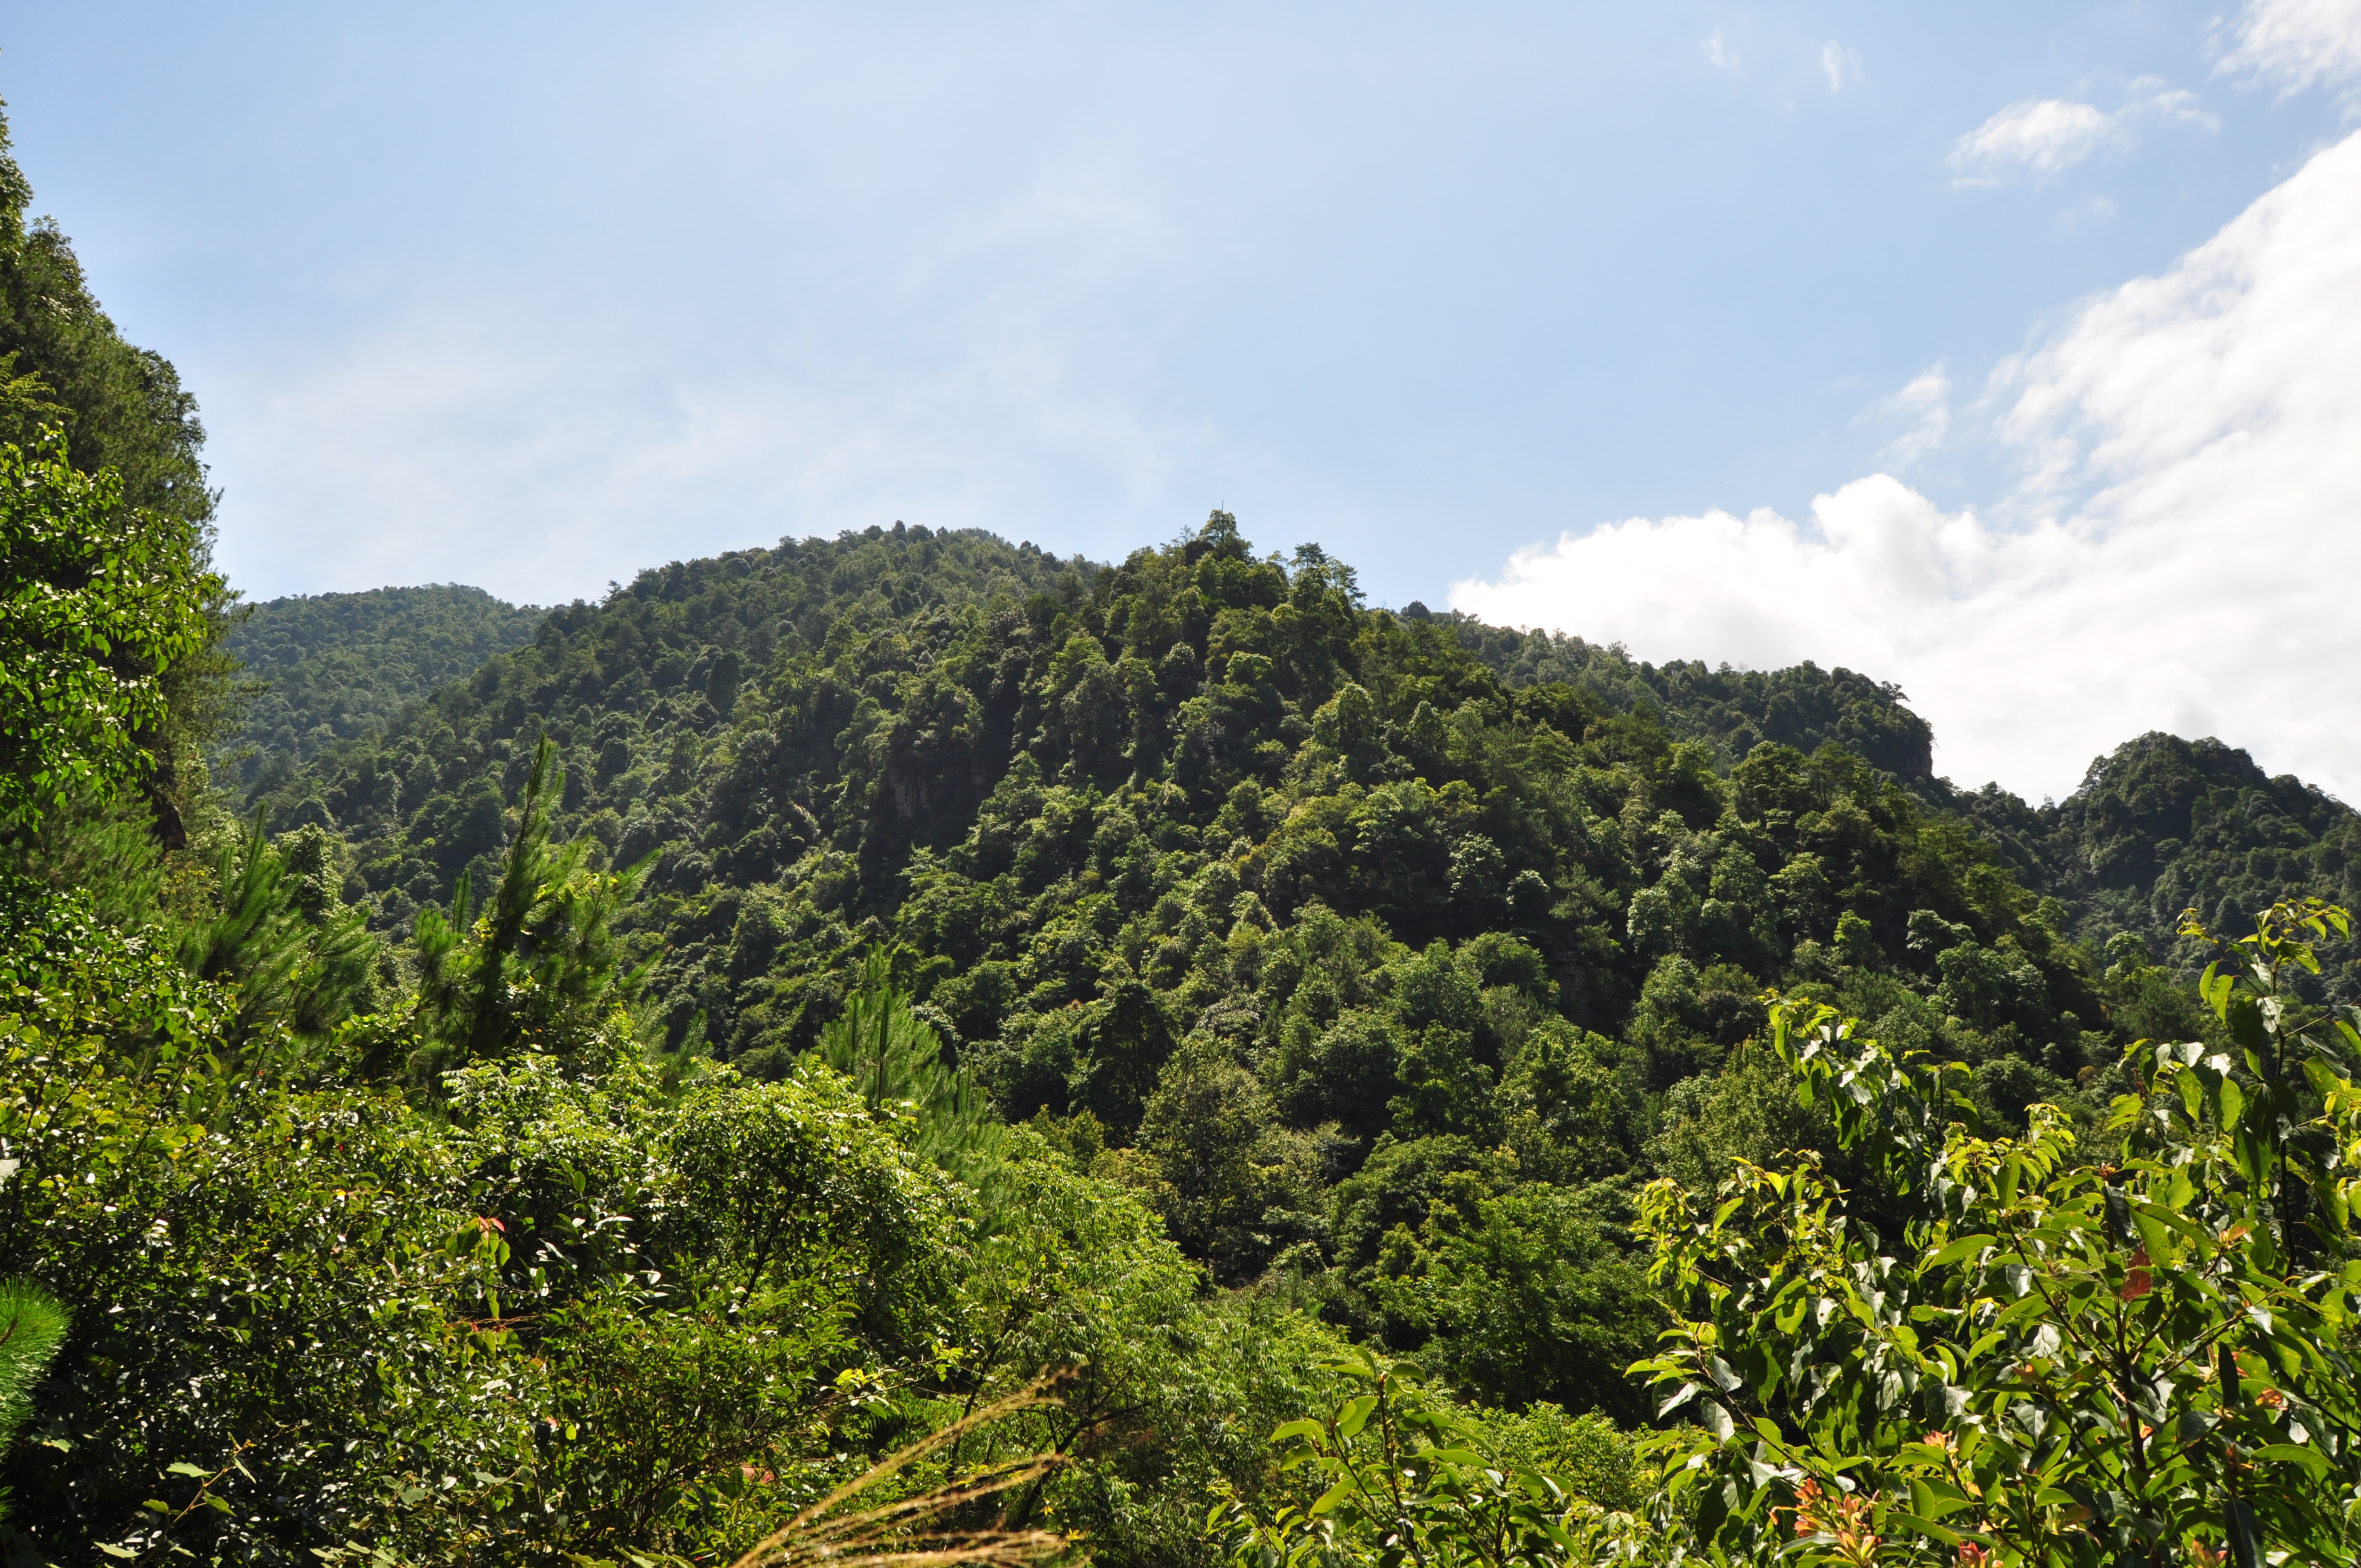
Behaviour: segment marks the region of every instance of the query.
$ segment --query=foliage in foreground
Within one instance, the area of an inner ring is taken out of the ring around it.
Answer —
[[[1955,1066],[1889,1052],[1824,1006],[1773,1000],[1773,1046],[1804,1096],[1831,1115],[1874,1190],[1848,1195],[1808,1152],[1771,1169],[1742,1161],[1708,1195],[1661,1180],[1647,1192],[1642,1224],[1657,1249],[1652,1278],[1675,1316],[1662,1354],[1643,1364],[1675,1424],[1637,1449],[1647,1484],[1626,1512],[1610,1510],[1545,1472],[1479,1453],[1453,1416],[1402,1407],[1379,1381],[1324,1421],[1299,1420],[1276,1432],[1279,1466],[1314,1477],[1295,1506],[1217,1509],[1238,1565],[1674,1562],[2076,1565],[2351,1563],[2361,1488],[2361,1398],[2347,1352],[2361,1310],[2351,1216],[2361,1184],[2361,1093],[2353,1081],[2361,1020],[2302,1005],[2290,979],[2315,970],[2317,943],[2350,934],[2343,909],[2309,901],[2271,908],[2251,937],[2225,944],[2193,922],[2190,935],[2225,951],[2201,987],[2233,1047],[2141,1042],[2106,1127],[2081,1137],[2050,1107],[2036,1106],[2021,1136],[1986,1137]]]
[[[0,771],[34,785],[44,811],[67,799],[85,828],[126,821],[152,833],[166,851],[183,849],[211,806],[203,755],[228,704],[230,663],[217,652],[234,597],[209,566],[215,494],[207,484],[196,404],[166,358],[128,343],[96,299],[69,241],[51,219],[33,217],[31,185],[11,155],[5,116],[0,114],[0,444],[14,446],[0,573],[0,681],[11,688],[0,714]],[[0,779],[0,859],[28,866],[57,886],[93,866],[93,856],[53,839],[25,854],[29,820],[6,779]],[[136,787],[136,809],[111,808],[104,797]],[[148,762],[124,774],[110,763],[137,756]],[[93,726],[101,717],[122,729],[111,735]]]
[[[4,1457],[31,1409],[31,1393],[63,1337],[71,1318],[60,1304],[38,1284],[23,1279],[0,1280],[0,1455]],[[0,1487],[0,1519],[5,1519],[6,1491]]]
[[[236,992],[190,975],[168,950],[94,924],[71,901],[12,888],[0,996],[0,1269],[37,1278],[79,1310],[10,1466],[19,1530],[51,1555],[277,1562],[361,1543],[407,1560],[563,1561],[568,1553],[737,1552],[890,1448],[1053,1366],[1087,1366],[1054,1408],[1017,1412],[907,1481],[919,1489],[1013,1453],[1055,1449],[1073,1463],[1027,1493],[1028,1527],[1089,1530],[1115,1557],[1189,1555],[1188,1477],[1251,1471],[1253,1445],[1233,1422],[1266,1425],[1305,1394],[1317,1333],[1250,1301],[1198,1302],[1197,1278],[1139,1206],[1019,1133],[1009,1135],[989,1226],[969,1191],[922,1157],[908,1102],[874,1104],[819,1065],[765,1084],[718,1071],[675,1090],[642,1067],[619,1014],[528,1010],[531,1029],[475,1035],[480,1014],[365,1015],[317,1045],[279,1025],[241,1032]],[[481,1047],[422,1094],[372,1073],[385,1041],[438,1037]],[[461,940],[473,972],[497,922],[487,918]]]
[[[1399,1368],[1362,1352],[1336,1364],[1349,1381],[1350,1397],[1323,1419],[1300,1419],[1279,1427],[1270,1439],[1278,1484],[1253,1499],[1228,1488],[1206,1518],[1207,1533],[1224,1542],[1236,1568],[1510,1568],[1576,1562],[1656,1559],[1664,1546],[1630,1508],[1637,1497],[1634,1453],[1629,1440],[1596,1415],[1577,1421],[1486,1422],[1424,1392]]]
[[[122,779],[153,767],[156,759],[141,744],[169,716],[162,677],[169,667],[203,650],[213,634],[202,606],[220,584],[204,573],[194,524],[172,524],[124,505],[120,477],[107,470],[86,476],[69,465],[63,431],[52,425],[31,450],[0,442],[0,829],[25,829],[80,793],[108,798]]]

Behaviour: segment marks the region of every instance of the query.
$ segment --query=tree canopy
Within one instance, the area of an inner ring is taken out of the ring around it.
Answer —
[[[222,738],[223,780],[235,788],[269,792],[328,745],[383,729],[411,703],[473,673],[489,658],[530,641],[544,612],[534,607],[511,607],[478,589],[446,584],[354,593],[287,597],[246,608],[222,643],[250,689],[236,731]]]

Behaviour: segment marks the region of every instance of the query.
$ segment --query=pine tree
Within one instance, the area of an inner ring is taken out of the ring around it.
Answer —
[[[971,1181],[1000,1162],[1004,1129],[984,1094],[966,1074],[944,1063],[940,1034],[913,1011],[908,995],[894,981],[890,956],[881,948],[873,948],[864,959],[860,988],[847,999],[844,1011],[823,1030],[820,1054],[827,1065],[850,1078],[873,1114],[897,1103],[910,1106],[916,1116],[916,1147],[927,1158]]]
[[[457,924],[429,907],[417,925],[417,951],[422,977],[421,1009],[432,1044],[414,1067],[430,1073],[499,1056],[526,1046],[565,1052],[581,1030],[636,997],[643,971],[626,970],[612,923],[644,875],[645,862],[612,874],[586,869],[587,841],[553,844],[550,817],[565,782],[553,742],[543,737],[521,799],[517,834],[505,854],[500,881],[480,917],[467,926],[472,879],[463,875],[453,902]]]
[[[0,1280],[0,1458],[5,1456],[16,1433],[31,1412],[31,1393],[56,1352],[69,1327],[69,1316],[61,1305],[43,1288],[27,1279]],[[6,1493],[0,1487],[0,1519],[6,1516]]]

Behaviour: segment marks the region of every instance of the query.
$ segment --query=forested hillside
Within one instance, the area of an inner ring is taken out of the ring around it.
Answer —
[[[1810,751],[1829,740],[1901,780],[1935,808],[1964,814],[2001,848],[2004,860],[2026,889],[2061,901],[2070,934],[2097,952],[2120,935],[2136,938],[2139,953],[2178,957],[2185,973],[2205,961],[2194,948],[2180,950],[2175,931],[2182,911],[2196,907],[2216,929],[2237,926],[2239,915],[2299,892],[2349,905],[2361,899],[2361,819],[2350,806],[2290,775],[2268,777],[2246,752],[2210,738],[2191,741],[2157,732],[2138,737],[2092,762],[2081,785],[2063,801],[2034,807],[1995,785],[1966,792],[1933,776],[1931,730],[1895,688],[1845,670],[1715,671],[1695,663],[1651,666],[1563,634],[1507,631],[1453,616],[1461,641],[1511,686],[1565,680],[1628,707],[1653,706],[1673,736],[1708,741],[1731,764],[1766,739]],[[2338,975],[2332,981],[2339,996],[2361,996],[2361,977]]]
[[[529,641],[544,613],[537,608],[507,605],[479,589],[451,584],[283,598],[249,606],[241,612],[223,644],[225,652],[239,663],[247,688],[237,730],[225,741],[225,782],[249,793],[267,793],[286,783],[297,767],[329,744],[381,728],[410,703],[474,672],[491,657]]]
[[[2073,911],[2075,934],[2097,950],[2125,933],[2137,938],[2143,950],[2167,952],[2180,912],[2194,907],[2217,929],[2239,925],[2240,914],[2297,893],[2350,905],[2361,902],[2361,820],[2351,807],[2290,775],[2268,777],[2246,752],[2209,738],[2192,742],[2151,732],[2093,762],[2081,786],[2064,801],[2033,808],[1996,789],[1955,798],[1998,843],[2025,882],[2059,897]],[[2347,999],[2361,995],[2361,978],[2348,967],[2328,977],[2334,993]],[[2180,954],[2184,966],[2205,961],[2194,949]]]
[[[229,587],[211,572],[195,411],[164,362],[125,345],[0,156],[7,425],[0,439],[0,1553],[12,1562],[282,1563],[1106,1565],[1833,1563],[1943,1568],[2346,1561],[2361,1407],[2344,1352],[2360,1328],[2361,1027],[2345,913],[2296,895],[2348,891],[2351,814],[2215,742],[2132,741],[2059,806],[1952,789],[1899,692],[1846,670],[1718,671],[1363,601],[1350,569],[1313,546],[1264,555],[1228,514],[1111,567],[901,523],[650,570],[601,602],[533,612],[452,587],[273,602],[231,634]],[[263,682],[235,789],[214,782],[239,649]]]
[[[651,1044],[775,1078],[819,1041],[867,945],[887,941],[926,1015],[1000,1108],[1140,1194],[1221,1283],[1280,1278],[1334,1322],[1400,1351],[1423,1350],[1468,1394],[1636,1409],[1620,1369],[1647,1343],[1639,1270],[1619,1244],[1632,1181],[1809,1135],[1774,1109],[1743,1051],[1766,985],[1827,995],[1898,1038],[1973,1064],[1980,1096],[2004,1121],[2035,1098],[2073,1101],[2113,1059],[2120,995],[1972,827],[1841,746],[1849,735],[1923,773],[1926,728],[1873,682],[1807,668],[1769,675],[1638,667],[1617,653],[1362,607],[1346,569],[1309,547],[1282,565],[1218,513],[1194,537],[1101,570],[970,536],[897,528],[650,571],[605,604],[554,610],[536,637],[368,742],[335,749],[273,798],[274,822],[334,826],[351,845],[346,893],[395,933],[466,877],[488,886],[537,735],[555,740],[567,774],[556,830],[647,871],[644,894],[617,926],[653,964],[645,1025]]]
[[[1708,741],[1725,766],[1742,761],[1756,745],[1769,740],[1810,752],[1830,741],[1907,784],[1932,779],[1932,731],[1895,686],[1848,670],[1823,671],[1810,663],[1773,672],[1710,668],[1699,662],[1673,662],[1658,666],[1632,660],[1619,647],[1600,647],[1567,634],[1499,629],[1455,613],[1447,618],[1461,643],[1513,688],[1562,682],[1597,694],[1618,710],[1653,708],[1674,739]],[[1415,603],[1403,613],[1413,620],[1429,613]]]
[[[2086,783],[2065,801],[2036,808],[1993,786],[1968,793],[1931,775],[1931,732],[1897,689],[1847,670],[1715,671],[1697,663],[1652,665],[1565,635],[1504,630],[1411,604],[1400,619],[1442,623],[1510,689],[1562,682],[1597,696],[1611,712],[1652,714],[1671,738],[1706,742],[1725,771],[1766,740],[1809,752],[1830,741],[1895,777],[1938,810],[1963,815],[1993,841],[2026,888],[2060,900],[2070,933],[2096,952],[2128,932],[2146,954],[2171,958],[2180,911],[2195,906],[2213,920],[2292,889],[2340,901],[2354,899],[2351,808],[2291,777],[2267,778],[2245,753],[2212,741],[2147,735],[2094,762]],[[331,742],[384,724],[403,704],[478,669],[491,653],[527,641],[544,612],[507,607],[475,589],[434,587],[274,601],[246,612],[225,645],[268,689],[247,707],[235,773],[242,797],[301,801],[296,765]]]

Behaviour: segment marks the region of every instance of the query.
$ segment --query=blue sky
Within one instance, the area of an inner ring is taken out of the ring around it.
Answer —
[[[1105,560],[1229,508],[1265,548],[1316,540],[1357,564],[1375,601],[1463,601],[1671,656],[1839,659],[1852,644],[1720,635],[1689,649],[1651,643],[1657,626],[1699,640],[1695,616],[1616,624],[1616,599],[1508,567],[1512,553],[1632,520],[1770,513],[1828,545],[1814,500],[1883,471],[1941,518],[2011,532],[2075,526],[2122,476],[2041,460],[1996,388],[2070,335],[2108,291],[2169,270],[2348,134],[2360,15],[2348,0],[2249,0],[2245,8],[2176,5],[996,7],[182,6],[92,4],[17,10],[0,25],[0,76],[20,160],[128,334],[172,357],[203,404],[223,502],[221,560],[252,596],[455,579],[533,601],[585,595],[663,560],[882,521],[980,527]],[[2077,777],[2091,751],[2070,725],[2031,751],[1960,751],[1960,768],[2037,791]],[[2271,737],[2252,743],[2361,785],[2361,758]],[[2134,704],[2092,722],[2114,740],[2158,718]],[[1658,564],[1728,544],[1668,533]]]

